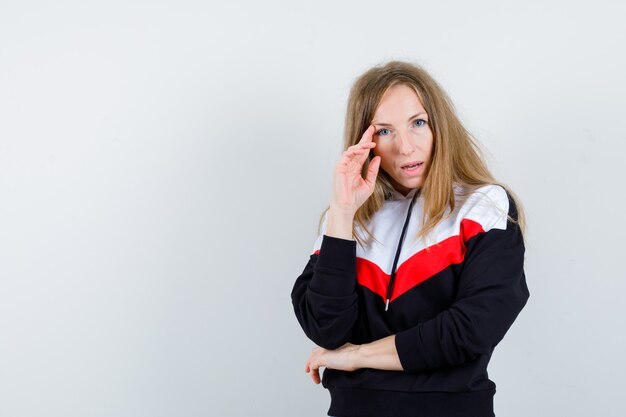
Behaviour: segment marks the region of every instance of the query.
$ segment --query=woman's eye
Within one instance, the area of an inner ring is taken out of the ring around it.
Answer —
[[[380,129],[377,133],[378,136],[384,136],[389,134],[390,133],[389,129],[383,128],[384,129]]]
[[[422,119],[416,119],[414,122],[415,125],[419,127],[423,126],[427,123],[426,120]]]

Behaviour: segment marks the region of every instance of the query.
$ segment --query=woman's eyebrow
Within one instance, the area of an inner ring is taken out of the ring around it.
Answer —
[[[372,121],[371,125],[388,126],[392,126],[391,124],[385,123],[377,123],[379,122]],[[410,117],[407,121],[409,121],[417,117],[422,115],[426,115],[426,113],[424,112],[420,112],[422,113],[419,113]]]

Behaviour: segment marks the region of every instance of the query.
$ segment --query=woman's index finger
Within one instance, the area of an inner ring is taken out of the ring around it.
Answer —
[[[374,125],[370,125],[363,134],[361,139],[358,143],[364,143],[372,141],[375,130],[375,126]]]

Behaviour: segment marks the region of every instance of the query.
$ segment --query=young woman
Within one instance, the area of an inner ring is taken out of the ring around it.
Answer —
[[[321,381],[331,394],[329,415],[341,417],[359,416],[482,417],[494,416],[493,403],[495,384],[487,376],[487,367],[493,351],[530,298],[524,275],[523,211],[514,193],[491,176],[477,145],[455,114],[451,100],[425,70],[412,64],[396,61],[372,68],[357,79],[350,93],[345,124],[345,149],[333,175],[332,199],[321,219],[320,232],[307,265],[297,279],[291,295],[295,314],[306,335],[317,344],[304,366],[316,384],[320,383],[319,367],[325,367]]]

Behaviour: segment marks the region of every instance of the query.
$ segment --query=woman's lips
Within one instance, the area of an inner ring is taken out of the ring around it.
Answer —
[[[419,175],[422,172],[424,164],[423,162],[418,162],[420,163],[407,164],[401,167],[402,171],[408,176],[411,177]]]
[[[410,162],[401,166],[403,169],[408,167],[416,165],[421,164],[424,162],[422,161],[413,161],[411,162]]]

